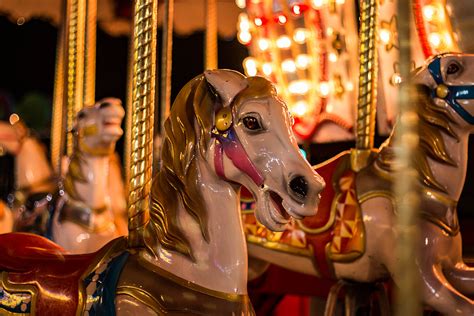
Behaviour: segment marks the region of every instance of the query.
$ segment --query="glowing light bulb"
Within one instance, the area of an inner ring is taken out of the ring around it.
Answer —
[[[308,68],[311,62],[312,61],[310,56],[306,54],[301,54],[297,56],[296,61],[296,67],[300,69],[304,69]]]
[[[277,39],[276,43],[277,47],[281,49],[286,49],[290,47],[291,45],[291,39],[287,36],[281,36]]]
[[[250,23],[247,14],[243,13],[240,13],[239,16],[238,21],[239,19],[239,29],[242,31],[248,31],[250,28]]]
[[[282,70],[287,73],[294,73],[296,71],[296,67],[295,62],[291,59],[287,59],[283,61],[281,67],[282,65]]]
[[[317,9],[321,8],[324,4],[324,1],[322,0],[313,0],[312,3],[313,7],[315,7]]]
[[[245,9],[246,5],[246,0],[235,0],[235,4],[241,9]]]
[[[254,19],[254,23],[255,25],[260,27],[261,26],[263,25],[263,20],[260,18],[258,17]]]
[[[16,124],[20,119],[19,115],[15,113],[14,113],[10,115],[9,119],[9,123],[12,125]]]
[[[300,5],[297,4],[293,6],[292,9],[293,13],[296,15],[302,14],[300,13],[302,12],[301,9]]]
[[[353,83],[351,82],[347,82],[346,86],[346,90],[349,91],[353,91],[354,87]]]
[[[297,117],[301,117],[305,115],[308,111],[309,110],[309,106],[307,102],[305,101],[299,101],[295,103],[294,103],[291,109],[292,114],[296,116]]]
[[[243,62],[246,74],[249,76],[255,76],[257,73],[257,63],[255,59],[250,57],[247,57]]]
[[[422,9],[422,13],[425,20],[429,21],[433,20],[433,18],[436,14],[438,9],[431,5],[425,5]]]
[[[333,52],[332,51],[329,55],[329,60],[332,62],[336,62],[338,58],[336,54]]]
[[[380,39],[384,44],[388,44],[390,42],[392,34],[391,34],[390,30],[389,30],[385,28],[381,28],[379,33],[379,37]]]
[[[265,51],[269,48],[270,44],[270,42],[269,40],[265,38],[262,38],[258,40],[258,46],[261,51]]]
[[[288,90],[291,94],[304,95],[304,94],[308,93],[310,86],[309,81],[305,80],[296,80],[291,82],[290,82],[288,86]]]
[[[328,82],[322,81],[319,85],[319,92],[322,97],[325,97],[329,95],[330,91],[330,86]]]
[[[280,24],[285,24],[287,21],[287,17],[285,15],[281,14],[279,16],[278,14],[277,21]]]
[[[430,43],[434,48],[438,48],[440,47],[442,43],[442,39],[439,33],[434,32],[430,34],[429,33],[428,39]]]
[[[305,43],[306,39],[310,36],[310,31],[304,28],[297,28],[294,32],[293,38],[296,43],[301,44]]]
[[[269,63],[265,63],[264,65],[263,63],[262,69],[263,73],[267,76],[270,76],[271,75],[273,71],[272,70],[272,65]]]
[[[240,42],[245,45],[249,43],[251,43],[250,42],[252,38],[251,34],[247,31],[242,31],[238,33],[238,38],[239,42]]]

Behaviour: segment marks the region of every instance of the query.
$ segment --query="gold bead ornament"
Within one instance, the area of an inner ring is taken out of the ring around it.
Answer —
[[[232,115],[231,108],[229,107],[225,107],[221,109],[217,112],[216,119],[216,128],[219,132],[223,132],[227,130],[231,127],[233,119],[232,120]]]
[[[437,97],[441,98],[443,99],[447,97],[449,93],[449,89],[446,85],[442,84],[439,84],[436,89],[436,93]]]

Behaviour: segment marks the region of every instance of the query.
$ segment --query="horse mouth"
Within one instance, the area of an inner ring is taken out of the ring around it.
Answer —
[[[107,119],[109,120],[104,120],[103,125],[106,127],[121,127],[121,119]]]
[[[276,216],[273,216],[273,219],[280,224],[285,224],[289,222],[292,216],[288,213],[283,205],[283,199],[276,192],[272,191],[270,191],[270,199],[274,208],[277,212]]]

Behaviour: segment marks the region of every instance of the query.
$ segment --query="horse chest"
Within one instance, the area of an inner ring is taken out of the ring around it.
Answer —
[[[251,304],[247,295],[242,295],[228,294],[203,288],[188,281],[180,278],[164,270],[149,263],[138,255],[130,255],[124,267],[117,285],[116,294],[123,297],[127,296],[157,314],[165,314],[178,315],[190,313],[194,315],[252,315],[254,314]]]

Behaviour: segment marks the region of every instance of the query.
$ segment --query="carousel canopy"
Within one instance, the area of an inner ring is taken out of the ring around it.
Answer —
[[[27,20],[33,18],[42,18],[50,21],[55,25],[59,24],[61,13],[61,0],[48,0],[44,1],[30,0],[2,0],[0,3],[0,14],[6,15],[12,20],[19,24],[23,23]],[[131,2],[123,0],[98,0],[98,22],[100,27],[110,34],[115,36],[131,34]],[[205,29],[205,0],[176,0],[174,14],[174,31],[181,35],[186,35],[194,32]],[[235,35],[237,20],[240,10],[235,4],[234,0],[217,0],[218,18],[218,31],[221,36],[226,37],[231,37]],[[161,24],[163,20],[163,3],[160,2],[158,17],[158,22]]]

